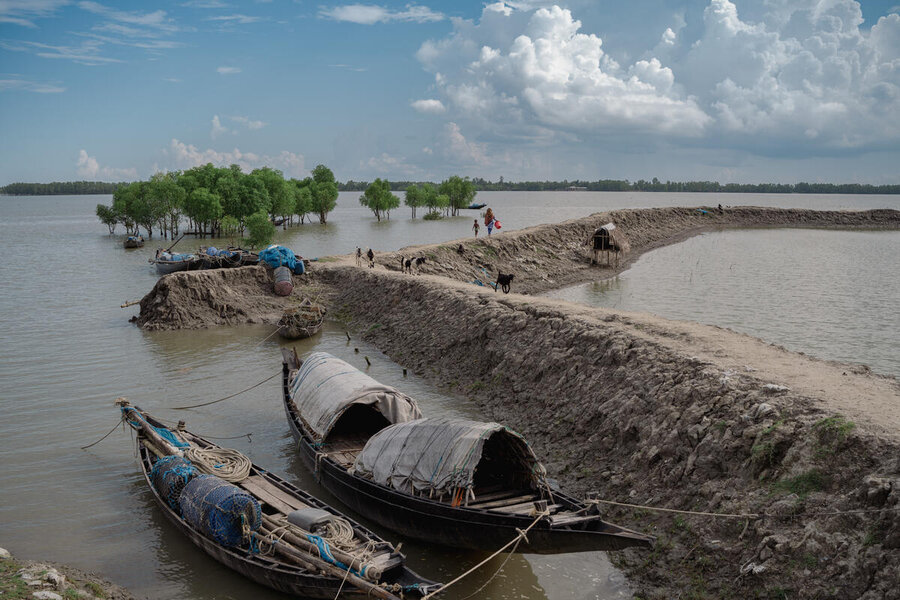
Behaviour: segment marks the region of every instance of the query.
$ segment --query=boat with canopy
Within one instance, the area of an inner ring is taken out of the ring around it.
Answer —
[[[560,553],[619,549],[652,544],[654,538],[604,521],[596,502],[576,499],[552,487],[544,468],[522,436],[501,424],[449,418],[424,418],[415,400],[396,389],[382,384],[345,362],[325,352],[313,352],[301,361],[294,350],[283,349],[283,399],[287,417],[304,463],[313,471],[322,485],[353,510],[407,536],[428,542],[466,549],[496,550],[538,519],[517,550],[534,553]]]

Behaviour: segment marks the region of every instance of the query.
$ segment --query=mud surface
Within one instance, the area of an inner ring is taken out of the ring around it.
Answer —
[[[476,270],[515,272],[513,291],[534,293],[613,272],[588,265],[585,241],[597,226],[613,220],[632,244],[631,259],[648,250],[711,228],[784,226],[900,229],[900,212],[887,210],[848,213],[750,208],[707,210],[669,208],[622,211],[480,239],[420,247],[378,257],[379,269],[355,268],[349,258],[315,265],[312,273],[295,279],[294,295],[284,299],[273,295],[271,272],[262,267],[168,275],[142,301],[138,323],[147,329],[190,328],[245,322],[276,322],[283,308],[304,295],[325,295],[332,316],[343,319],[398,362],[478,404],[484,413],[524,433],[563,487],[577,493],[598,490],[602,499],[621,503],[750,516],[721,518],[660,513],[608,504],[608,519],[659,536],[656,549],[613,554],[643,598],[837,598],[900,599],[900,392],[896,379],[872,374],[863,367],[818,361],[731,331],[642,314],[617,312],[518,294],[505,295],[471,285]],[[398,273],[400,256],[426,256],[420,277]]]

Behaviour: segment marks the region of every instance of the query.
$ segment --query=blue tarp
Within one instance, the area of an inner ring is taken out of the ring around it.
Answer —
[[[272,245],[259,253],[259,259],[274,269],[280,266],[287,266],[294,274],[303,274],[305,271],[305,266],[301,258],[295,256],[294,252],[288,248],[277,245]]]

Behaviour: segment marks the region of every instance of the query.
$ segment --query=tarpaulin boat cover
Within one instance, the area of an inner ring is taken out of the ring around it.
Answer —
[[[344,361],[324,352],[313,352],[305,358],[292,383],[291,396],[301,416],[319,441],[324,440],[344,412],[354,405],[372,405],[391,423],[401,423],[421,418],[421,413],[415,401],[392,387],[383,385]]]
[[[472,489],[476,468],[481,460],[485,442],[496,433],[510,436],[512,454],[503,458],[509,461],[509,469],[523,471],[536,486],[545,484],[545,471],[530,447],[521,435],[500,424],[492,422],[485,423],[453,418],[430,418],[394,425],[381,430],[372,437],[357,457],[350,472],[370,478],[376,482],[404,492],[431,492],[442,495],[458,488]]]

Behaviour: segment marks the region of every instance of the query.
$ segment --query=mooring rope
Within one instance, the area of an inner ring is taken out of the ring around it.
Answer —
[[[536,515],[534,521],[527,527],[523,530],[517,529],[518,535],[494,553],[462,574],[435,591],[423,596],[422,600],[428,600],[437,594],[442,593],[452,585],[458,582],[468,576],[511,546],[515,545],[516,548],[523,538],[527,541],[527,533],[539,522],[546,516],[550,514],[550,510],[544,510]],[[509,559],[507,556],[507,560],[502,564],[492,576],[485,585],[498,574]],[[479,589],[475,593],[481,590]]]
[[[633,504],[597,499],[589,499],[588,503],[600,503],[652,511],[674,513],[695,516],[701,516],[723,518],[734,518],[752,520],[768,518],[787,518],[833,516],[852,514],[864,514],[886,512],[900,512],[900,506],[871,509],[858,509],[839,511],[825,511],[801,512],[783,515],[766,513],[717,513],[674,509]]]
[[[86,446],[81,447],[80,449],[84,450],[89,448],[97,444],[105,439],[111,435],[121,423],[122,424],[125,420],[124,414],[112,429],[106,434],[102,437],[96,441]]]
[[[207,402],[189,406],[173,407],[173,410],[184,410],[206,406],[230,399],[241,394],[251,390],[265,383],[281,374],[283,372],[279,371],[269,377],[253,385],[238,392],[219,399]]]

